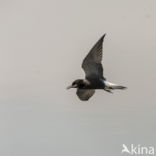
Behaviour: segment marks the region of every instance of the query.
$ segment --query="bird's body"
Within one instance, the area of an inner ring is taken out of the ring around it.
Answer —
[[[98,79],[94,78],[92,79],[85,79],[82,81],[87,82],[88,80],[89,83],[85,85],[85,87],[83,88],[90,89],[104,89],[105,87],[104,80],[102,79],[96,78]]]
[[[103,68],[101,63],[102,59],[102,48],[103,40],[105,36],[105,33],[93,47],[83,61],[82,66],[85,72],[85,79],[79,79],[74,81],[71,86],[68,87],[68,89],[71,88],[77,88],[77,92],[76,93],[79,98],[84,101],[88,100],[95,92],[95,89],[102,89],[108,92],[112,93],[111,90],[116,89],[125,89],[126,87],[114,84],[107,81],[106,82],[106,78],[103,77]]]

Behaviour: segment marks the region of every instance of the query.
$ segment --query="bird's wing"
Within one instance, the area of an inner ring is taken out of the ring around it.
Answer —
[[[103,68],[101,63],[102,59],[102,50],[103,40],[106,34],[104,34],[97,42],[90,51],[83,61],[82,66],[82,67],[84,70],[86,77],[86,78],[90,79],[88,78],[103,78]]]
[[[95,90],[93,89],[80,89],[78,88],[76,93],[80,100],[81,98],[82,101],[86,101],[89,100],[90,97],[93,96],[94,92],[95,94]]]

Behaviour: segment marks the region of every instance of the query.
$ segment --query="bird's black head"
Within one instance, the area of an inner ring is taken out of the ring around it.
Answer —
[[[67,89],[74,88],[84,88],[86,86],[86,82],[85,84],[84,80],[80,79],[76,80],[71,84],[73,85],[68,86]]]

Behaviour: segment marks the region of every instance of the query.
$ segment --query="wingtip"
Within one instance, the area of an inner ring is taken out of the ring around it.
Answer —
[[[106,35],[106,32],[101,38],[102,41]]]
[[[106,35],[106,32],[102,37],[103,39]]]

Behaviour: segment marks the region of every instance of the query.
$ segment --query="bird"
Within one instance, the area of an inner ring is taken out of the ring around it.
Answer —
[[[106,91],[110,93],[114,93],[111,91],[117,89],[121,89],[122,90],[127,88],[127,87],[115,84],[108,81],[106,79],[103,75],[103,68],[102,64],[103,52],[103,41],[106,35],[105,33],[96,43],[91,49],[87,55],[84,59],[82,63],[82,67],[85,73],[85,79],[78,79],[74,81],[71,85],[66,88],[68,89],[73,88],[77,88],[76,94],[80,100],[85,101],[89,100],[94,94],[96,89],[101,89]]]

